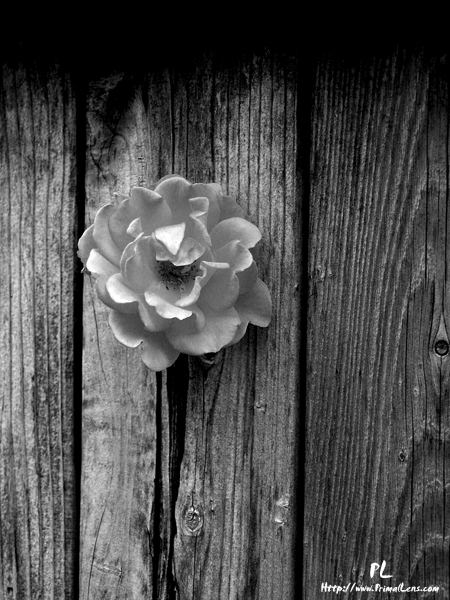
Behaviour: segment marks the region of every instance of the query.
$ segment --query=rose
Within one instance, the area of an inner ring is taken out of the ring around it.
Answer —
[[[180,176],[168,176],[160,181],[154,191],[140,187],[132,188],[131,197],[118,197],[119,203],[102,206],[95,216],[94,222],[80,238],[78,255],[94,278],[96,291],[100,299],[110,308],[109,323],[117,340],[128,347],[142,347],[142,359],[149,368],[158,371],[173,364],[180,352],[193,355],[215,352],[240,340],[245,334],[248,323],[267,327],[271,313],[271,300],[267,286],[258,278],[257,268],[250,250],[262,238],[258,228],[243,218],[241,210],[233,199],[222,194],[218,184],[191,184]]]

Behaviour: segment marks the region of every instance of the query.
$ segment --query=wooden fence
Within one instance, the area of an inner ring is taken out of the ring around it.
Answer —
[[[440,585],[440,597],[449,597],[450,456],[448,324],[450,320],[449,109],[450,69],[447,56],[400,48],[361,56],[322,53],[307,61],[299,54],[263,50],[231,57],[208,52],[193,60],[131,71],[110,70],[84,79],[59,65],[6,60],[2,70],[0,116],[0,600],[125,599],[285,600],[322,597],[321,584],[370,583],[369,565],[385,560],[393,581],[413,585]],[[107,325],[107,314],[76,256],[76,239],[114,192],[128,193],[133,185],[151,186],[168,173],[179,173],[194,181],[217,181],[234,196],[264,235],[256,258],[273,297],[273,320],[268,329],[250,328],[243,341],[208,360],[182,357],[163,375],[147,371],[137,352],[118,345]]]

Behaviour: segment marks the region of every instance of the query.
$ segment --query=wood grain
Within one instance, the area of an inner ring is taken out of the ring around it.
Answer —
[[[141,361],[139,351],[132,351],[116,342],[107,324],[108,310],[98,299],[87,275],[84,294],[83,411],[83,439],[81,497],[81,552],[80,599],[137,599],[153,597],[153,519],[156,446],[155,413],[157,392],[155,375],[150,373]],[[91,83],[87,91],[86,225],[91,224],[99,207],[113,200],[114,192],[128,194],[132,186],[146,183],[145,168],[148,137],[142,95],[137,94],[135,82],[121,73]]]
[[[440,597],[449,597],[449,402],[449,355],[439,356],[435,350],[436,341],[448,339],[449,307],[448,255],[449,123],[449,71],[446,57],[402,51],[358,59],[322,57],[317,66],[313,92],[309,266],[310,288],[308,323],[308,405],[307,416],[304,592],[307,599],[321,597],[320,583],[343,584],[354,581],[366,584],[380,582],[379,576],[370,580],[370,563],[386,560],[386,572],[393,576],[383,584],[441,585]]]
[[[249,216],[261,229],[263,238],[256,255],[262,277],[270,287],[274,303],[273,320],[267,331],[251,327],[243,342],[217,355],[213,366],[207,370],[195,359],[189,360],[189,385],[186,400],[184,450],[175,512],[174,579],[179,599],[293,598],[294,575],[295,504],[298,401],[298,367],[299,259],[296,230],[299,206],[296,190],[296,61],[288,57],[264,55],[245,59],[228,66],[208,59],[174,82],[173,93],[175,144],[175,169],[194,180],[218,180],[239,202]],[[176,377],[178,373],[169,371],[168,378]]]
[[[0,83],[0,241],[0,395],[1,399],[0,432],[0,598],[23,600],[56,600],[75,598],[77,536],[73,432],[73,312],[75,234],[75,104],[70,78],[57,68],[9,64],[2,67]]]
[[[138,353],[125,351],[114,342],[106,324],[106,311],[94,297],[90,284],[86,284],[85,319],[82,514],[82,598],[174,598],[275,598],[292,596],[294,574],[296,433],[298,410],[298,294],[299,268],[296,234],[298,207],[296,191],[296,63],[291,57],[265,55],[222,63],[208,55],[193,65],[157,69],[133,79],[123,74],[111,75],[90,84],[88,106],[87,225],[92,221],[94,212],[115,191],[128,192],[132,184],[154,185],[160,177],[173,171],[196,181],[218,181],[233,194],[264,234],[257,256],[263,279],[270,285],[274,300],[274,319],[268,331],[252,329],[238,346],[221,353],[206,373],[200,360],[182,358],[157,381],[143,370]]]
[[[447,55],[398,50],[359,58],[321,56],[314,67],[310,140],[298,138],[299,66],[293,57],[274,53],[177,57],[176,64],[108,74],[88,81],[86,114],[76,110],[71,78],[58,67],[11,65],[2,67],[0,94],[0,326],[0,600],[58,600],[78,597],[76,578],[80,577],[80,599],[293,599],[300,556],[295,554],[299,482],[297,478],[301,405],[299,372],[302,268],[301,203],[296,160],[310,152],[309,260],[304,571],[304,598],[319,598],[321,582],[370,584],[369,564],[386,560],[387,584],[440,585],[442,597],[449,597],[449,460],[450,288],[449,277],[450,69]],[[137,351],[124,349],[112,338],[106,312],[86,275],[82,307],[74,280],[77,188],[86,152],[86,226],[114,192],[127,193],[133,185],[154,185],[160,177],[173,171],[196,181],[219,181],[239,202],[264,235],[255,256],[274,300],[274,318],[268,330],[252,328],[239,344],[205,360],[181,357],[167,373],[156,376],[146,370]],[[77,488],[75,419],[77,312],[83,310],[83,441],[80,526],[81,556],[77,574]],[[75,148],[77,128],[86,126],[86,148]]]

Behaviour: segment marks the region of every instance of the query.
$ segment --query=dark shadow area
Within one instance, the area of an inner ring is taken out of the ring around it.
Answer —
[[[73,363],[73,419],[74,425],[73,442],[74,465],[76,477],[75,487],[76,495],[76,510],[77,526],[73,527],[75,540],[74,572],[79,574],[80,546],[80,532],[79,528],[81,504],[82,434],[83,366],[83,298],[84,278],[81,261],[77,257],[77,247],[78,241],[85,229],[85,205],[86,201],[85,184],[86,138],[86,104],[85,87],[83,82],[75,80],[76,134],[76,162],[77,166],[76,177],[76,210],[74,226],[74,257],[75,261],[74,276],[73,321],[73,346],[74,350]],[[79,597],[79,577],[76,577],[74,583],[74,599]]]
[[[87,77],[94,77],[113,69],[136,72],[153,68],[194,63],[199,55],[207,51],[226,58],[236,57],[246,52],[259,52],[265,48],[275,51],[295,53],[299,50],[303,56],[313,56],[322,51],[361,55],[392,49],[397,44],[412,46],[426,44],[436,52],[445,51],[449,48],[448,29],[445,19],[439,19],[438,13],[429,10],[416,15],[410,7],[385,10],[381,4],[371,10],[369,6],[311,5],[305,8],[293,3],[281,2],[269,10],[261,5],[254,7],[230,3],[221,7],[215,15],[211,6],[192,5],[176,6],[153,3],[120,7],[72,5],[71,10],[59,11],[50,6],[18,7],[3,13],[5,25],[0,42],[0,61],[27,56],[39,60],[57,62]]]
[[[41,7],[26,15],[20,14],[20,28],[5,32],[0,41],[0,58],[4,60],[29,57],[39,60],[61,63],[68,69],[77,71],[86,78],[99,76],[112,70],[122,70],[137,73],[160,67],[192,65],[202,53],[211,52],[223,57],[238,57],[244,52],[257,52],[266,47],[275,50],[293,52],[298,44],[298,25],[293,7],[289,12],[270,14],[260,10],[248,15],[244,14],[241,6],[239,12],[234,12],[231,6],[216,17],[212,17],[210,11],[195,11],[191,5],[180,10],[175,7],[165,8],[152,5],[147,15],[140,14],[136,9],[118,13],[108,10],[101,14],[91,10],[88,15],[79,10],[70,15],[60,16]]]
[[[176,583],[172,567],[173,562],[174,540],[176,533],[176,519],[175,510],[180,482],[181,463],[184,455],[186,411],[186,407],[189,388],[189,364],[188,357],[181,355],[174,365],[167,370],[167,391],[169,414],[170,464],[169,462],[170,482],[170,497],[171,509],[170,513],[171,527],[171,534],[168,558],[168,576],[167,587],[170,600],[176,600],[177,596]]]
[[[295,539],[295,560],[299,562],[295,575],[295,598],[302,598],[304,586],[303,577],[304,510],[305,502],[305,457],[307,386],[308,360],[307,343],[308,317],[309,279],[309,225],[311,126],[312,86],[314,63],[311,58],[299,56],[298,86],[297,125],[298,139],[297,162],[298,231],[298,255],[301,261],[300,288],[300,315],[299,334],[300,338],[299,375],[299,411],[297,417],[298,460],[296,478],[296,496],[297,500],[295,508],[297,529]]]
[[[163,389],[163,378],[161,373],[156,373],[157,392],[156,403],[156,442],[153,529],[154,534],[151,540],[150,554],[153,558],[153,599],[157,600],[162,597],[163,592],[162,587],[166,589],[168,600],[177,600],[176,582],[172,567],[174,540],[176,533],[176,522],[175,509],[180,481],[180,472],[184,451],[186,411],[186,406],[189,388],[189,372],[188,357],[181,355],[174,365],[167,370],[167,395]],[[168,455],[169,469],[164,479],[165,459]],[[167,402],[167,406],[163,406],[163,402]],[[164,420],[164,416],[169,420]]]
[[[155,413],[156,427],[156,445],[155,468],[154,496],[153,515],[153,536],[150,537],[150,546],[149,551],[152,558],[152,566],[153,600],[157,600],[159,593],[159,566],[161,551],[161,540],[160,536],[161,528],[161,522],[164,518],[163,489],[163,483],[162,474],[163,470],[162,461],[162,442],[163,436],[162,413],[162,397],[163,393],[162,388],[163,384],[162,375],[159,371],[156,375],[156,386],[157,384]]]

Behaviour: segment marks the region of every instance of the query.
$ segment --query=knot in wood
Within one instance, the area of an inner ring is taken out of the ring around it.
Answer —
[[[448,354],[449,350],[449,346],[448,342],[444,339],[441,339],[435,342],[435,352],[440,356],[444,356]]]
[[[203,510],[199,505],[198,507],[191,505],[185,511],[183,518],[183,522],[185,533],[188,535],[197,536],[200,532],[203,526]]]

